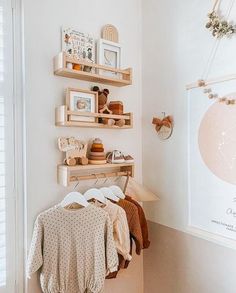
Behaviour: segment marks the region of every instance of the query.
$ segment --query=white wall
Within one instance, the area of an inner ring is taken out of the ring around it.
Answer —
[[[138,180],[142,180],[141,124],[141,4],[139,0],[122,1],[108,0],[98,1],[54,0],[48,1],[44,0],[40,1],[24,0],[24,10],[26,73],[26,116],[27,138],[27,212],[28,226],[27,239],[30,244],[33,224],[36,217],[40,212],[59,202],[69,190],[57,184],[56,165],[62,162],[62,156],[56,146],[56,140],[58,136],[73,135],[82,139],[88,139],[96,137],[102,137],[106,150],[119,149],[134,156],[136,163],[135,173]],[[62,25],[76,27],[82,31],[91,33],[99,39],[101,27],[108,23],[112,23],[118,28],[120,36],[120,42],[123,46],[123,67],[133,66],[133,86],[122,88],[109,87],[111,94],[111,99],[120,99],[124,101],[125,111],[134,113],[134,129],[122,131],[74,128],[55,128],[54,123],[54,108],[64,102],[64,90],[68,87],[90,88],[91,84],[77,80],[63,78],[54,76],[53,71],[53,58],[60,50],[60,29]],[[128,292],[142,292],[142,256],[133,261],[132,266],[116,280],[107,281],[106,292]],[[34,281],[30,283],[28,292],[36,293],[38,286],[33,285]]]
[[[199,79],[206,65],[214,41],[210,34],[205,28],[206,15],[210,10],[214,1],[186,0],[143,0],[142,10],[143,16],[143,153],[143,178],[144,184],[157,193],[161,200],[156,203],[148,203],[144,205],[148,218],[154,223],[149,223],[150,230],[151,246],[144,254],[144,292],[183,293],[195,292],[208,293],[213,292],[230,293],[235,291],[235,282],[227,272],[234,271],[235,251],[192,236],[176,230],[187,232],[188,216],[187,163],[187,94],[185,90],[185,85]],[[215,77],[227,74],[236,74],[236,60],[235,56],[236,36],[229,40],[221,40],[209,77]],[[162,111],[174,116],[174,131],[172,137],[166,141],[160,141],[151,122],[153,116],[160,116]],[[230,18],[235,21],[236,11],[236,5],[234,5]],[[228,4],[229,0],[225,0],[223,4]]]
[[[208,13],[212,7],[214,1],[184,0],[175,1],[167,0],[145,0],[142,5],[143,19],[143,138],[143,179],[145,184],[158,194],[161,200],[156,203],[145,204],[149,219],[158,223],[182,230],[186,230],[188,219],[187,170],[187,93],[184,85],[198,80],[203,73],[213,45],[215,41],[211,35],[205,28]],[[209,78],[236,73],[236,60],[234,56],[236,41],[235,37],[221,41],[209,75]],[[153,116],[161,116],[162,111],[174,116],[174,131],[172,137],[166,141],[160,141],[151,122]],[[236,5],[234,5],[229,19],[235,19],[236,13]],[[226,0],[222,8],[223,14],[225,14],[230,1]]]

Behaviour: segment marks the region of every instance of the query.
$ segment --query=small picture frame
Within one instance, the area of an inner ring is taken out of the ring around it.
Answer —
[[[122,49],[120,44],[110,41],[103,39],[99,39],[97,42],[97,62],[99,65],[103,65],[109,67],[119,69],[121,68],[121,53]],[[107,75],[113,77],[119,77],[120,74],[116,72],[109,71],[103,70],[100,69],[98,73],[103,75]]]
[[[66,104],[69,111],[72,111],[84,113],[98,113],[98,93],[94,91],[91,91],[82,89],[68,88],[66,94]],[[94,122],[96,122],[98,118],[94,117],[81,116],[73,115],[69,115],[69,120],[72,121]]]

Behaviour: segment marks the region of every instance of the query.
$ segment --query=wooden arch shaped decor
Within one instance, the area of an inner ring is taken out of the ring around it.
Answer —
[[[103,39],[117,43],[119,42],[119,36],[117,28],[114,25],[108,24],[106,25],[102,28],[102,37]]]

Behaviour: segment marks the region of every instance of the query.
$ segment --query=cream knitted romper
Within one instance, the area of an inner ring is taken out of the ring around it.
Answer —
[[[41,268],[40,277],[41,288],[44,293],[99,293],[103,291],[104,282],[106,274],[117,270],[118,262],[118,258],[114,242],[112,226],[108,213],[101,209],[93,205],[75,210],[67,210],[58,205],[40,214],[37,218],[35,224],[31,246],[28,259],[28,266],[27,271],[29,276]]]

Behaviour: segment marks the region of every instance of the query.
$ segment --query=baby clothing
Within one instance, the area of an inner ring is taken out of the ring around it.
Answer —
[[[40,282],[43,293],[102,293],[106,274],[117,270],[118,262],[118,258],[113,236],[113,230],[111,221],[107,212],[93,205],[75,210],[68,210],[58,205],[42,213],[37,217],[34,228],[33,236],[28,259],[27,272],[29,277],[35,272],[40,269]]]
[[[135,240],[134,241],[136,245],[136,252],[139,256],[143,247],[143,241],[142,232],[139,219],[138,209],[136,206],[136,205],[125,199],[122,199],[117,202],[117,205],[124,209],[126,214],[129,228],[131,238]]]
[[[97,205],[101,207],[109,214],[111,221],[113,225],[113,235],[115,243],[117,250],[118,253],[122,255],[124,259],[130,261],[132,258],[130,254],[129,255],[130,249],[130,242],[129,229],[126,214],[124,210],[122,208],[108,200],[107,200],[105,205],[100,205],[97,201],[96,204]]]
[[[150,245],[150,242],[148,236],[148,228],[147,221],[145,215],[145,214],[141,205],[130,196],[126,195],[125,199],[130,202],[134,204],[135,204],[138,209],[139,219],[142,233],[143,243],[143,249],[147,249]]]

